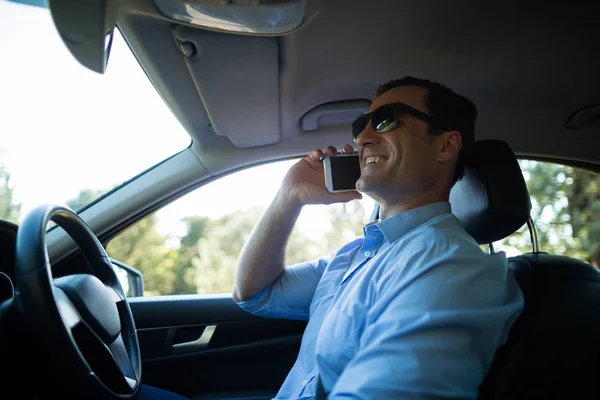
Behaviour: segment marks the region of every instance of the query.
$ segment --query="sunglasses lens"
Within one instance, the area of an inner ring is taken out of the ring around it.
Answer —
[[[392,107],[383,106],[378,109],[373,113],[372,118],[372,124],[375,132],[380,133],[386,132],[395,128],[396,124],[396,118],[394,108]]]
[[[352,125],[352,129],[353,139],[356,140],[357,138],[367,126],[369,120],[368,116],[364,115],[362,115],[355,119],[355,120]]]

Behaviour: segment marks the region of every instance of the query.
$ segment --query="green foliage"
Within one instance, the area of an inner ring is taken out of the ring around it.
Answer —
[[[144,275],[145,295],[169,294],[230,293],[233,285],[238,255],[252,230],[264,212],[263,207],[254,207],[249,209],[227,214],[215,220],[200,216],[192,216],[182,219],[187,231],[179,240],[178,249],[169,249],[165,244],[169,238],[160,234],[157,229],[155,215],[145,218],[111,240],[107,247],[109,255],[139,269]],[[314,240],[298,229],[294,229],[287,245],[285,258],[288,265],[324,256],[336,248],[355,238],[362,230],[363,222],[354,218],[350,213],[364,217],[365,212],[358,201],[355,204],[330,208],[330,222],[322,225],[328,229],[324,241]]]
[[[77,197],[68,201],[67,204],[68,207],[75,211],[79,210],[99,197],[106,191],[104,190],[83,189],[85,190],[80,191]]]
[[[206,236],[210,221],[207,217],[193,216],[184,218],[182,222],[186,223],[187,233],[180,239],[180,246],[177,253],[178,261],[174,269],[175,278],[172,293],[181,294],[197,293],[195,260],[199,257],[199,244],[200,239]]]
[[[182,237],[172,237],[159,232],[157,215],[147,216],[111,240],[107,247],[109,255],[126,263],[141,271],[144,275],[145,295],[212,293],[231,293],[238,256],[245,242],[264,211],[260,206],[234,212],[215,219],[199,216],[189,216],[181,220],[186,229]],[[541,251],[580,258],[600,268],[600,174],[557,164],[524,160],[520,162],[532,201],[532,216],[537,227]],[[285,258],[286,264],[290,265],[328,255],[332,251],[361,235],[370,210],[366,210],[359,201],[328,206],[328,219],[315,227],[315,235],[309,235],[295,227],[287,244]],[[0,219],[19,223],[22,205],[15,201],[10,172],[0,163]],[[503,241],[494,244],[497,250],[508,249],[514,254],[532,251],[528,228],[524,225],[520,230]],[[85,189],[66,204],[77,211],[103,194],[105,190]],[[481,246],[486,252],[488,246]]]
[[[363,236],[363,227],[368,221],[368,215],[361,202],[356,199],[347,203],[336,204],[329,206],[328,210],[329,214],[329,221],[330,225],[326,235],[326,250],[331,251],[339,248],[357,238]]]
[[[165,246],[168,238],[157,231],[157,220],[154,214],[141,220],[127,229],[109,243],[106,249],[110,256],[132,266],[142,272],[144,277],[145,295],[172,294],[176,283],[176,267],[178,263],[178,252]]]
[[[291,234],[286,247],[285,260],[286,265],[292,265],[325,256],[328,252],[324,242],[320,240],[310,237],[295,227]]]
[[[205,231],[205,235],[197,241],[198,250],[196,258],[192,261],[196,272],[196,285],[198,293],[231,293],[237,262],[237,258],[248,236],[264,211],[261,207],[254,207],[244,211],[237,211],[215,220],[210,220],[209,225]]]
[[[575,168],[550,163],[531,161],[521,161],[520,164],[526,179],[532,203],[532,217],[537,228],[540,250],[549,253],[560,254],[582,259],[598,267],[600,266],[600,176],[596,173]],[[524,253],[531,251],[531,242],[528,229],[524,226],[519,231],[501,243]]]
[[[185,233],[180,237],[170,237],[159,232],[155,215],[149,216],[130,227],[112,240],[107,247],[109,255],[139,269],[144,275],[145,295],[212,293],[231,293],[238,256],[245,242],[264,211],[260,206],[248,209],[234,212],[215,219],[199,216],[188,216],[181,221],[185,226]],[[528,185],[532,201],[532,214],[537,226],[542,251],[566,255],[583,259],[595,265],[600,266],[600,178],[598,174],[569,167],[533,161],[521,161],[521,166]],[[309,236],[295,227],[288,242],[285,256],[287,265],[309,260],[326,255],[362,234],[363,225],[367,222],[368,212],[358,200],[347,203],[328,206],[328,219],[315,228],[315,236]],[[495,243],[496,249],[504,247],[520,252],[531,251],[529,232],[525,226],[501,243]],[[76,209],[97,198],[103,191],[86,190],[67,204]],[[8,209],[4,204],[10,204],[14,213],[18,206],[12,203],[12,191],[7,191],[8,183],[4,170],[0,170],[4,189],[0,196],[0,211]]]

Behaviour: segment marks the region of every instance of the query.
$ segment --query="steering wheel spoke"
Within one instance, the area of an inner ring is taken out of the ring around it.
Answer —
[[[83,320],[81,315],[74,304],[63,290],[57,287],[53,288],[54,295],[59,312],[65,326],[72,332],[73,328],[79,325]]]
[[[136,388],[139,382],[139,377],[137,376],[125,345],[122,335],[119,335],[115,341],[111,344],[108,347],[114,359],[115,363],[121,372],[126,383],[129,387],[132,390]]]
[[[114,288],[108,285],[105,285],[106,291],[107,289],[108,294],[111,298],[114,303],[118,305],[121,302],[125,300]]]

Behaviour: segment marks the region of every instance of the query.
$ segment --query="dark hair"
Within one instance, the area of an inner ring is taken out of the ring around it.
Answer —
[[[429,80],[407,76],[403,78],[392,80],[378,87],[376,91],[375,96],[377,97],[394,88],[402,86],[417,86],[428,90],[425,102],[427,108],[426,112],[438,119],[443,125],[449,129],[457,130],[461,134],[462,142],[462,148],[458,155],[453,183],[463,178],[465,166],[468,162],[473,145],[474,139],[474,128],[477,116],[477,109],[473,102],[463,96],[457,94],[446,86]],[[430,127],[430,134],[436,136],[444,132],[434,127]]]

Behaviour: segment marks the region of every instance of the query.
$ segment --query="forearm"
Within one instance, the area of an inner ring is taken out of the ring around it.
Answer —
[[[284,191],[280,191],[253,230],[241,251],[238,261],[233,291],[234,301],[241,301],[250,299],[278,278],[285,268],[284,260],[286,244],[302,208],[301,204],[293,201],[285,195]]]

